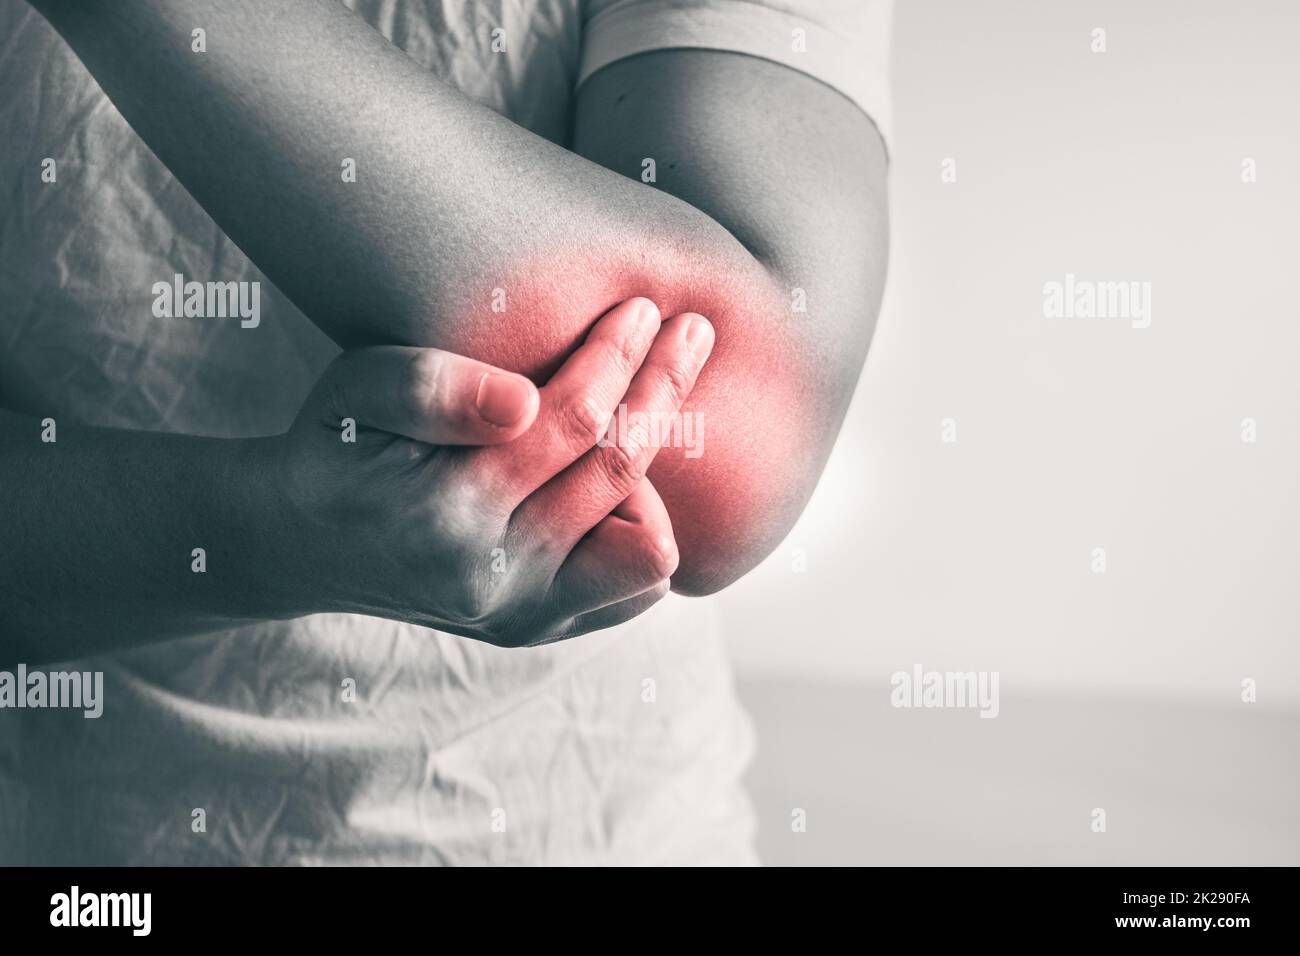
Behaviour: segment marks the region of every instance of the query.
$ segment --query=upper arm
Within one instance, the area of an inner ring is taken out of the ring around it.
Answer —
[[[588,78],[577,98],[576,148],[593,163],[532,134],[440,83],[339,4],[171,0],[166,3],[41,4],[133,127],[225,232],[300,309],[342,344],[389,342],[442,348],[541,378],[558,365],[602,312],[632,295],[652,298],[666,316],[694,310],[714,322],[718,343],[685,408],[705,426],[703,455],[689,459],[680,447],[663,450],[649,473],[670,511],[682,559],[674,585],[687,593],[718,589],[757,563],[788,532],[819,476],[860,369],[878,305],[885,257],[884,153],[870,121],[841,95],[793,70],[750,57],[703,51],[662,51],[615,62]],[[228,39],[197,60],[189,53],[188,32],[196,21]],[[657,159],[658,190],[610,170],[638,177],[643,157]],[[338,173],[339,156],[354,157],[362,174],[346,184]]]
[[[683,561],[674,586],[691,594],[717,590],[751,568],[780,542],[806,504],[836,436],[865,357],[880,303],[887,255],[885,150],[873,122],[840,93],[790,68],[754,57],[706,50],[663,50],[620,60],[592,75],[578,92],[574,150],[608,168],[639,179],[645,158],[655,159],[656,187],[690,204],[717,224],[666,246],[674,251],[657,279],[667,285],[656,298],[666,313],[688,308],[710,317],[717,329],[717,346],[685,410],[703,414],[704,454],[692,461],[673,448],[662,451],[650,473],[670,510]]]
[[[845,280],[859,279],[861,292],[879,291],[886,250],[886,158],[883,142],[873,122],[845,96],[801,72],[760,58],[720,51],[675,49],[655,51],[617,61],[594,74],[578,89],[573,150],[602,166],[641,179],[644,158],[655,160],[655,185],[709,215],[737,238],[757,259],[785,280],[839,271]]]

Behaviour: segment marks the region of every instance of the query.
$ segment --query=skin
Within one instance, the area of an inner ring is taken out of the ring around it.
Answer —
[[[886,257],[885,153],[872,122],[839,93],[791,69],[753,58],[710,51],[662,51],[621,60],[588,79],[576,98],[573,152],[537,137],[438,81],[333,0],[141,0],[68,2],[35,3],[70,43],[133,127],[228,234],[307,315],[344,346],[382,342],[438,347],[543,380],[586,334],[594,317],[633,295],[652,299],[664,315],[707,314],[718,335],[713,357],[684,410],[706,422],[706,452],[696,460],[666,448],[649,475],[673,519],[681,559],[672,587],[688,595],[717,591],[747,571],[776,546],[801,512],[825,464],[864,360],[880,302]],[[636,180],[644,157],[655,157],[660,178],[654,189]],[[189,33],[199,23],[208,31],[208,53],[192,54]],[[342,184],[338,166],[344,156],[357,160],[358,182]],[[497,288],[508,296],[504,314],[490,308]],[[797,288],[808,311],[794,311]]]
[[[635,298],[609,311],[544,387],[451,352],[398,346],[365,347],[345,353],[325,372],[288,433],[271,439],[221,440],[99,429],[60,429],[57,444],[41,444],[39,422],[0,411],[0,482],[15,492],[0,499],[0,580],[0,663],[43,663],[270,618],[334,610],[399,618],[504,646],[544,643],[623,622],[663,597],[678,559],[667,512],[644,474],[658,449],[651,443],[597,445],[596,424],[621,401],[646,414],[673,414],[689,391],[713,344],[712,328],[700,316],[681,315],[663,324],[653,302]],[[589,516],[561,527],[537,519],[550,508],[545,495],[566,496],[576,474],[582,474]],[[194,546],[207,546],[208,570],[194,574],[189,556]],[[485,378],[504,389],[481,415]],[[357,442],[342,442],[340,424],[347,417],[357,423]]]
[[[610,484],[609,468],[578,468],[513,527],[566,542],[593,516],[587,503],[628,487],[620,507],[657,526],[671,518],[678,551],[672,587],[693,595],[718,590],[753,566],[781,540],[812,492],[851,396],[878,309],[885,259],[884,150],[871,122],[839,94],[793,71],[760,60],[708,51],[664,51],[620,61],[592,77],[578,94],[573,153],[534,136],[441,84],[333,1],[182,0],[67,3],[44,0],[35,4],[68,40],[129,122],[228,234],[303,311],[346,348],[391,343],[465,355],[542,382],[572,354],[599,316],[621,301],[646,296],[664,315],[707,314],[717,335],[712,357],[683,408],[707,423],[705,454],[694,460],[664,448],[644,483]],[[46,512],[0,554],[0,568],[22,573],[22,594],[7,597],[12,632],[51,639],[88,620],[76,613],[42,630],[41,618],[57,600],[48,575],[72,546],[82,548],[91,578],[115,559],[141,562],[103,544],[129,531],[104,513],[144,511],[110,476],[136,448],[141,472],[174,455],[177,472],[210,491],[214,471],[245,491],[196,521],[230,537],[250,521],[271,523],[274,542],[317,542],[309,550],[346,551],[338,539],[311,537],[323,478],[288,480],[291,443],[250,445],[246,454],[222,453],[203,443],[87,440],[91,452],[64,481],[31,460],[31,434],[9,420],[4,433],[26,444],[0,460],[0,470],[29,510],[42,495],[106,486],[121,497],[101,502],[100,518]],[[125,621],[155,638],[239,619],[302,613],[322,600],[312,572],[296,573],[273,546],[254,565],[273,569],[282,586],[259,576],[164,614],[165,621]],[[443,623],[441,617],[377,590],[357,596],[369,613]],[[562,636],[573,623],[538,631],[498,610],[487,631],[507,643]],[[117,582],[97,595],[123,606],[155,593]],[[212,507],[180,482],[153,490],[192,508]],[[454,615],[466,633],[485,614],[481,594]],[[645,155],[658,158],[658,189],[633,180]],[[201,22],[210,34],[208,54],[190,53],[190,29]],[[343,156],[357,159],[358,182],[341,184],[337,165]],[[681,368],[666,375],[668,394],[681,393]],[[285,497],[265,499],[258,489],[282,481]],[[505,313],[490,309],[497,288],[508,294]],[[480,560],[492,535],[477,535]],[[809,305],[794,311],[797,287]]]

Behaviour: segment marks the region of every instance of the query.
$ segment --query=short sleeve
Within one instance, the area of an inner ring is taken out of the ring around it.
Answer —
[[[604,66],[637,54],[664,49],[695,48],[741,53],[784,64],[831,86],[858,105],[873,121],[888,145],[890,136],[889,57],[892,0],[587,0],[579,84]]]

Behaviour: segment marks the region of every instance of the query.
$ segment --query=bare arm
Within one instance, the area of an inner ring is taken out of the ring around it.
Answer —
[[[325,372],[288,433],[272,438],[228,440],[48,425],[0,410],[0,621],[0,664],[53,661],[204,632],[256,620],[336,610],[396,618],[509,647],[551,641],[622,623],[666,595],[678,557],[665,507],[643,473],[656,452],[652,444],[597,449],[593,430],[573,427],[572,408],[607,414],[620,400],[648,415],[671,414],[689,391],[713,343],[709,323],[693,315],[662,318],[649,300],[632,299],[609,311],[544,388],[462,356],[431,349],[381,345],[344,352]],[[555,501],[575,501],[585,516],[554,521]]]
[[[435,80],[337,3],[193,0],[68,3],[40,0],[37,5],[70,42],[132,125],[232,238],[308,315],[342,344],[383,341],[437,346],[541,378],[572,350],[595,316],[633,294],[649,297],[667,314],[698,311],[714,322],[718,345],[685,410],[703,419],[706,439],[698,460],[670,448],[661,453],[650,474],[669,509],[682,555],[674,586],[691,594],[718,589],[748,570],[779,541],[804,505],[827,456],[864,356],[879,299],[884,262],[884,152],[869,120],[836,93],[792,71],[750,58],[703,52],[649,54],[613,65],[588,81],[580,96],[576,144],[594,163],[540,139]],[[643,156],[657,157],[662,190],[652,189],[597,164],[636,174]],[[190,52],[191,29],[207,30],[207,54]],[[343,183],[339,164],[356,159],[357,182]],[[808,312],[794,311],[796,285],[807,298]],[[506,295],[506,312],[491,310],[498,288]]]
[[[644,156],[656,159],[657,187],[691,204],[727,230],[727,241],[703,243],[664,273],[672,292],[681,292],[718,327],[718,346],[687,407],[704,409],[718,436],[691,474],[678,457],[661,455],[651,473],[670,509],[684,561],[693,560],[683,589],[715,590],[747,571],[778,544],[805,506],[834,443],[871,341],[883,291],[888,245],[885,151],[874,124],[841,94],[794,70],[754,57],[704,50],[665,50],[621,60],[593,75],[578,92],[574,149],[611,169],[638,176]],[[683,272],[691,277],[684,285],[673,281]]]
[[[265,469],[259,465],[265,440],[237,441],[59,426],[53,442],[41,442],[42,423],[0,409],[0,528],[0,665],[68,659],[142,640],[161,640],[230,627],[254,620],[305,612],[282,589],[279,521],[264,492]]]

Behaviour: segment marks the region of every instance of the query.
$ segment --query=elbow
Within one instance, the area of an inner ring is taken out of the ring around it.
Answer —
[[[717,593],[747,574],[778,548],[802,512],[812,492],[821,469],[807,459],[786,461],[757,458],[744,463],[729,457],[727,462],[713,461],[709,469],[691,473],[682,468],[658,474],[653,467],[650,474],[669,512],[681,560],[671,579],[673,592],[687,596],[704,596]]]
[[[672,577],[672,590],[685,596],[702,596],[719,592],[749,572],[776,550],[798,520],[814,490],[842,421],[857,370],[824,368],[820,376],[805,373],[794,349],[742,350],[720,346],[682,412],[682,433],[691,435],[695,444],[684,447],[662,447],[648,474],[668,510],[681,561]],[[785,361],[771,360],[768,352],[778,352]]]
[[[742,507],[736,507],[740,502],[707,509],[707,515],[694,510],[669,507],[681,560],[671,580],[673,591],[684,596],[701,597],[720,592],[751,571],[776,550],[792,528],[806,500],[806,495],[799,494],[799,504],[767,502],[757,511],[752,499]]]

